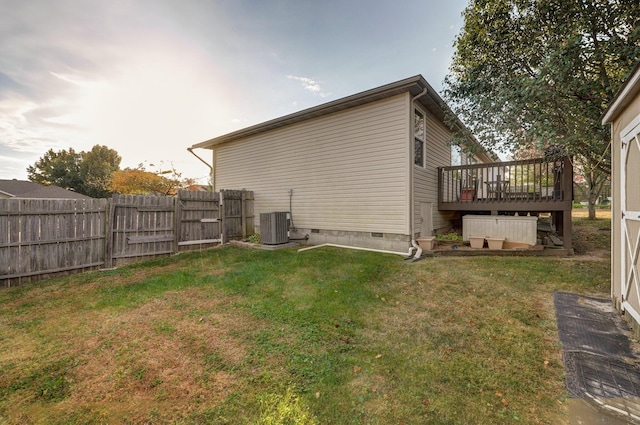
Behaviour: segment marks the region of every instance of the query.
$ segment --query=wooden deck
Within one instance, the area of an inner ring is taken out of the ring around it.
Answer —
[[[494,214],[520,214],[548,212],[552,214],[554,224],[563,238],[565,249],[571,249],[571,214],[573,195],[573,170],[569,158],[538,158],[528,160],[444,167],[438,168],[438,209],[442,211],[459,211],[462,215],[466,212]]]

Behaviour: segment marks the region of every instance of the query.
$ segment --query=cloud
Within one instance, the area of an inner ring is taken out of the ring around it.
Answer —
[[[291,75],[288,75],[287,78],[301,82],[304,88],[312,93],[324,98],[330,96],[332,93],[324,92],[321,87],[320,83],[310,78]]]
[[[314,93],[320,92],[321,90],[319,83],[309,78],[290,75],[288,75],[287,78],[299,81],[303,83],[304,88]]]
[[[136,164],[147,158],[155,162],[170,157],[181,170],[193,166],[194,159],[185,149],[189,144],[209,138],[215,130],[212,121],[227,122],[230,106],[237,95],[205,48],[196,42],[176,34],[174,27],[151,13],[135,2],[107,2],[94,6],[78,6],[74,0],[61,0],[54,5],[34,7],[20,1],[6,14],[0,16],[0,155],[18,158],[25,166],[9,170],[8,164],[0,168],[0,175],[16,174],[49,148],[56,150],[72,147],[78,151],[90,149],[93,144],[104,144],[119,151],[125,162]]]
[[[0,155],[0,161],[2,161],[4,163],[12,162],[18,164],[22,164],[23,160],[21,158],[17,158],[13,156],[10,156]]]
[[[73,115],[84,106],[82,100],[95,81],[103,81],[102,74],[111,69],[111,65],[120,53],[114,46],[118,42],[109,42],[104,31],[97,21],[105,15],[102,5],[92,12],[88,7],[78,7],[68,0],[62,0],[55,5],[39,4],[36,8],[23,2],[16,2],[0,18],[0,71],[0,147],[5,147],[15,153],[41,153],[50,148],[57,149],[79,144],[78,149],[86,148],[88,144],[81,131],[81,124],[73,119]]]

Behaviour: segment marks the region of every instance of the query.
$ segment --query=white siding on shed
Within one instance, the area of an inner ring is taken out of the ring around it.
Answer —
[[[430,113],[426,113],[426,149],[425,168],[414,165],[413,185],[414,195],[413,209],[414,213],[414,228],[416,232],[420,229],[421,203],[433,203],[433,228],[438,229],[450,226],[452,213],[444,213],[437,210],[438,200],[438,182],[437,167],[447,166],[451,165],[451,132]]]
[[[640,298],[633,287],[629,288],[635,293],[623,294],[623,290],[626,285],[624,281],[628,279],[632,253],[627,241],[635,241],[640,230],[637,223],[630,221],[625,224],[631,224],[629,237],[627,237],[622,218],[623,196],[626,203],[627,210],[640,209],[640,186],[636,184],[640,179],[640,156],[637,149],[633,149],[634,156],[629,157],[625,160],[622,156],[622,137],[633,121],[640,118],[640,92],[628,98],[629,104],[619,111],[611,126],[612,142],[612,186],[612,227],[611,232],[612,242],[611,269],[612,297],[618,308],[622,308],[623,300],[631,304],[626,308],[628,312],[635,311],[640,312]],[[639,322],[634,324],[637,333],[640,334],[640,320],[634,318],[632,322]],[[622,173],[626,173],[625,179],[628,184],[622,186]],[[637,71],[640,79],[640,70]]]
[[[408,159],[409,121],[409,93],[396,96],[339,112],[305,121],[214,147],[215,189],[244,188],[254,191],[255,201],[256,225],[260,212],[289,211],[289,190],[293,190],[292,207],[294,226],[302,228],[404,234],[409,234],[408,223],[409,200],[407,186],[409,175]]]

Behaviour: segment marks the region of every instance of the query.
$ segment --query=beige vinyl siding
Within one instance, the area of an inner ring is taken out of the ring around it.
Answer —
[[[621,244],[621,208],[620,204],[621,192],[619,171],[621,167],[621,131],[631,123],[636,117],[640,116],[640,94],[637,94],[621,115],[614,122],[612,128],[612,136],[613,140],[612,149],[612,196],[613,200],[612,205],[612,267],[611,271],[612,275],[612,295],[616,300],[621,301],[621,281],[622,277],[621,268],[622,259]],[[627,181],[640,181],[640,169],[636,167],[628,167]],[[633,303],[636,311],[640,311],[640,304],[637,300],[637,296],[633,294],[629,298],[629,302]],[[629,253],[624,254],[628,257]],[[627,196],[631,195],[627,192]]]
[[[451,132],[430,113],[426,113],[426,143],[425,168],[414,165],[413,185],[414,195],[413,209],[414,213],[414,231],[418,232],[420,228],[421,207],[421,203],[433,203],[433,226],[434,230],[451,226],[452,214],[438,211],[438,184],[437,167],[446,166],[451,165],[451,148],[450,144],[451,136]]]
[[[409,95],[405,93],[393,97],[270,131],[240,140],[217,146],[214,153],[216,190],[227,188],[244,188],[254,191],[257,225],[260,212],[289,211],[289,189],[293,190],[293,218],[295,227],[330,230],[408,234],[408,202],[407,184],[409,177],[408,159],[409,120],[407,116]]]

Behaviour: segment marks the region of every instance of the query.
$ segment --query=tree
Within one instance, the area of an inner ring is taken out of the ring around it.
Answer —
[[[589,186],[589,214],[595,219],[595,202],[603,182],[607,180],[611,170],[608,127],[600,125],[601,116],[617,90],[640,57],[640,3],[634,0],[473,0],[464,12],[464,26],[455,43],[456,51],[445,84],[445,96],[478,139],[488,148],[515,151],[523,147],[532,146],[543,151],[554,145],[560,145],[579,167]]]
[[[45,153],[43,157],[36,161],[34,165],[27,167],[28,180],[45,185],[53,185],[78,192],[82,194],[82,182],[79,171],[79,163],[81,159],[81,154],[75,152],[73,148],[69,148],[69,150],[63,150],[56,152],[50,149]]]
[[[119,169],[121,158],[116,151],[105,146],[96,145],[88,152],[82,152],[79,168],[79,174],[83,184],[83,193],[89,196],[97,198],[109,197],[112,193],[110,189],[112,175]]]
[[[27,166],[28,180],[46,185],[54,185],[93,197],[105,197],[110,195],[109,185],[113,172],[118,170],[121,158],[116,151],[105,146],[95,145],[91,151],[78,153],[72,148],[56,152],[50,149],[33,166]]]

